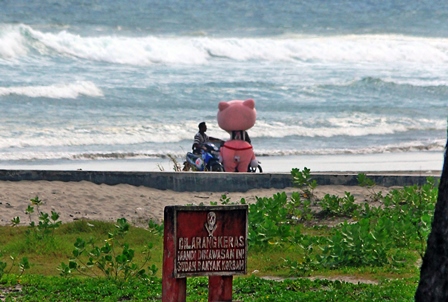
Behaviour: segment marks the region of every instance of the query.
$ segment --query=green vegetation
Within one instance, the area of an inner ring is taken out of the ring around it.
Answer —
[[[74,270],[81,275],[92,277],[98,277],[98,271],[108,279],[116,281],[122,281],[126,282],[134,278],[143,279],[148,279],[156,274],[157,269],[154,264],[148,268],[149,276],[144,267],[151,258],[150,251],[152,247],[152,243],[148,243],[144,258],[143,264],[138,265],[134,262],[135,250],[130,248],[128,243],[120,243],[119,240],[123,238],[128,232],[130,227],[125,218],[117,219],[116,229],[114,233],[109,233],[107,238],[102,246],[97,246],[92,238],[87,242],[81,238],[77,238],[73,252],[74,258],[70,259],[68,265],[62,262],[58,269],[63,277],[69,277]],[[121,252],[117,252],[117,246],[121,248]]]
[[[437,196],[437,183],[430,177],[423,186],[411,186],[394,190],[385,195],[377,191],[374,183],[363,174],[358,175],[359,185],[368,188],[371,200],[359,202],[348,191],[342,196],[326,195],[319,200],[313,193],[317,185],[307,168],[302,171],[294,168],[291,173],[298,191],[289,196],[280,192],[269,198],[257,198],[257,202],[249,205],[248,245],[248,276],[234,277],[232,298],[242,301],[412,301],[418,283],[420,263],[425,251]],[[39,211],[40,200],[36,196],[27,210],[30,225],[19,227],[20,217],[11,218],[11,226],[0,227],[0,296],[9,301],[119,301],[123,300],[144,301],[160,301],[163,240],[163,227],[150,221],[147,229],[132,227],[122,217],[114,224],[98,221],[78,221],[61,225],[58,213],[45,214]],[[187,301],[208,301],[207,277],[195,277],[187,280]],[[246,200],[232,201],[224,194],[220,200],[211,204],[244,204]]]

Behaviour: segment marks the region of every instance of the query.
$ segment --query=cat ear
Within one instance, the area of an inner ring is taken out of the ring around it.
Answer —
[[[228,103],[229,102],[227,102],[221,101],[223,102],[219,102],[218,109],[219,107],[219,111],[222,111],[230,106]]]
[[[255,103],[253,99],[247,99],[249,100],[245,100],[243,103],[243,105],[249,107],[250,109],[254,109],[255,107]]]

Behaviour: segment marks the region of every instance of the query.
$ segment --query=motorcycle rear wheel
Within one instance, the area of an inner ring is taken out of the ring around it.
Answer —
[[[262,173],[263,171],[261,165],[256,166],[258,167],[253,167],[249,166],[248,168],[248,172],[256,173],[257,172]]]
[[[222,165],[218,163],[215,163],[211,165],[210,170],[210,171],[217,172],[224,172],[223,166]]]

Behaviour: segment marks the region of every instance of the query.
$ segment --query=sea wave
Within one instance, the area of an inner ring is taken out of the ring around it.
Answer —
[[[65,98],[74,99],[81,95],[95,97],[102,97],[103,93],[101,89],[97,87],[94,83],[87,81],[77,81],[79,82],[65,84],[65,83],[42,86],[4,87],[0,87],[0,96],[16,95],[20,95],[29,97],[34,98],[39,97],[57,99]]]
[[[423,79],[411,77],[412,78],[400,78],[396,77],[392,79],[387,77],[377,77],[370,76],[366,77],[357,78],[352,80],[342,80],[338,83],[339,82],[335,82],[329,83],[316,85],[317,88],[321,88],[325,89],[337,87],[362,88],[367,88],[371,87],[390,89],[404,89],[408,90],[413,89],[420,90],[421,88],[442,93],[446,93],[448,90],[448,81],[444,79]]]
[[[129,152],[125,151],[105,152],[44,152],[33,151],[19,152],[0,152],[0,156],[3,162],[8,161],[25,161],[30,162],[44,160],[48,160],[52,161],[59,160],[69,160],[67,161],[80,160],[90,161],[93,160],[120,160],[143,159],[166,159],[170,160],[174,159],[181,163],[184,159],[187,152],[175,150],[166,150],[165,152],[147,151],[141,151]],[[343,148],[315,149],[311,150],[281,149],[254,149],[256,157],[278,157],[289,156],[312,155],[347,155],[380,154],[391,154],[415,152],[439,152],[442,154],[445,146],[443,140],[426,143],[416,142],[412,143],[389,145],[355,149]]]
[[[418,131],[443,131],[446,127],[446,120],[418,119],[414,119],[410,117],[395,118],[390,118],[368,114],[352,114],[348,115],[342,115],[322,118],[316,117],[310,117],[306,118],[298,117],[285,117],[282,122],[271,122],[259,121],[250,132],[251,137],[270,138],[280,138],[294,136],[310,138],[318,137],[327,138],[344,136],[353,137],[360,137],[372,135],[387,135]]]
[[[139,36],[101,35],[95,31],[90,36],[72,33],[66,30],[55,32],[44,32],[27,25],[1,25],[0,30],[0,58],[20,57],[32,50],[43,55],[54,53],[61,56],[68,56],[96,61],[144,66],[157,63],[170,64],[187,64],[198,65],[225,60],[235,61],[298,62],[374,64],[385,63],[394,64],[398,63],[409,64],[440,64],[448,62],[448,38],[430,38],[395,35],[364,35],[318,36],[294,35],[279,37],[255,37],[251,38],[229,37],[163,36],[143,35]]]
[[[415,142],[403,144],[390,145],[378,146],[354,149],[344,148],[313,149],[311,150],[261,150],[254,150],[257,157],[258,156],[285,156],[308,155],[351,155],[374,154],[393,154],[397,153],[420,152],[443,152],[445,143],[443,140],[427,143]]]
[[[414,143],[391,145],[365,148],[353,149],[344,148],[338,149],[334,148],[326,149],[304,150],[271,150],[255,149],[254,152],[256,156],[270,157],[271,156],[285,156],[308,155],[327,155],[350,154],[356,155],[369,154],[420,152],[440,152],[444,150],[444,143],[441,141],[437,141],[426,144],[414,142]],[[186,152],[182,152],[170,150],[165,153],[155,152],[135,152],[87,153],[72,155],[69,159],[77,160],[82,159],[87,160],[110,159],[134,159],[157,158],[167,159],[172,158],[184,159]]]
[[[13,134],[8,126],[0,127],[0,149],[6,149],[15,148],[19,149],[39,147],[63,147],[72,148],[78,146],[95,146],[99,148],[111,149],[107,146],[134,146],[143,145],[147,147],[172,145],[177,146],[181,145],[190,146],[197,126],[194,122],[183,122],[168,124],[162,123],[158,124],[145,121],[141,124],[135,121],[124,122],[120,121],[113,125],[97,123],[93,121],[86,122],[82,125],[73,125],[58,127],[46,124],[46,120],[34,122],[31,128],[27,123],[15,123],[15,130]],[[306,120],[286,117],[282,122],[269,122],[261,120],[249,131],[251,138],[261,141],[268,145],[272,139],[285,139],[289,140],[314,139],[324,141],[331,138],[335,139],[357,137],[361,138],[375,135],[381,137],[400,135],[415,135],[426,131],[443,133],[446,129],[446,120],[417,119],[409,118],[391,118],[377,117],[366,114],[356,114],[358,115],[321,118],[310,117]],[[209,135],[226,140],[230,135],[219,128],[217,124],[210,122],[208,127],[211,129]],[[52,120],[48,123],[64,123]]]
[[[27,43],[26,39],[20,30],[21,26],[7,25],[0,25],[0,59],[14,59],[14,58],[27,55],[28,51]]]

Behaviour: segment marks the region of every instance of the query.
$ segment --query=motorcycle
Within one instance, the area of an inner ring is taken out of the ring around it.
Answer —
[[[202,148],[200,154],[196,154],[192,152],[187,152],[186,159],[183,170],[187,171],[191,169],[199,171],[206,171],[223,172],[224,169],[221,163],[219,148],[212,143],[205,143]]]
[[[223,167],[220,155],[220,144],[216,145],[212,143],[206,143],[202,146],[205,148],[201,149],[201,154],[196,154],[192,152],[187,152],[186,159],[184,163],[183,171],[188,171],[192,170],[197,171],[207,171],[224,172],[224,167]],[[261,162],[258,161],[258,165],[255,167],[248,166],[247,172],[255,173],[257,172],[262,173],[263,171],[261,166]]]

